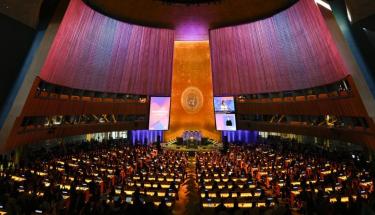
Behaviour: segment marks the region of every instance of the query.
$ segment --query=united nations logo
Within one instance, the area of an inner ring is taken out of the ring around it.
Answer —
[[[188,113],[194,114],[195,113],[199,112],[203,105],[203,95],[199,88],[195,87],[187,87],[183,92],[181,98],[181,104],[184,110]]]

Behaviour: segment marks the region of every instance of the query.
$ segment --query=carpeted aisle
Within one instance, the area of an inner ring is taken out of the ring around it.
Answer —
[[[196,157],[193,156],[189,157],[189,161],[187,169],[187,177],[185,181],[180,187],[178,194],[179,198],[176,202],[173,209],[173,214],[180,215],[190,215],[199,214],[200,212],[200,206],[198,190],[198,185],[196,182],[197,175],[196,174],[196,163],[195,158]]]

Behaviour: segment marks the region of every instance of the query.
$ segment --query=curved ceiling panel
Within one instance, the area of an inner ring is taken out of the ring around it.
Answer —
[[[174,38],[174,31],[169,29],[152,28],[128,24],[112,19],[93,10],[80,0],[71,0],[69,6],[53,43],[41,72],[40,77],[48,82],[68,87],[95,91],[151,95],[170,95]]]
[[[208,29],[243,23],[270,16],[290,6],[298,0],[223,0],[217,3],[193,5],[175,4],[167,4],[160,1],[150,0],[84,0],[87,4],[104,14],[126,22],[147,26],[171,28],[176,29],[176,39],[188,40],[191,39],[208,39]],[[202,36],[199,38],[186,38],[186,35],[193,35],[193,37]]]
[[[214,95],[235,95],[272,92],[303,89],[332,83],[344,78],[348,73],[344,63],[320,12],[313,0],[301,0],[290,8],[270,18],[247,24],[211,30],[210,35],[214,91]]]

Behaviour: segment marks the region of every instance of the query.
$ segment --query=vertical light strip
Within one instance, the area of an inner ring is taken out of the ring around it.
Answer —
[[[315,3],[320,5],[329,10],[332,11],[332,10],[329,4],[326,2],[322,0],[315,0]]]
[[[351,24],[352,22],[352,20],[350,11],[346,5],[346,10],[348,19]]]

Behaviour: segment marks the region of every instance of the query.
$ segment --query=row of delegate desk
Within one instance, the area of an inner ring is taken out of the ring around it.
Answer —
[[[109,197],[112,199],[117,198],[122,195],[128,204],[133,204],[134,200],[134,194],[137,190],[143,203],[150,202],[157,206],[161,204],[161,202],[165,202],[167,206],[172,206],[175,201],[180,184],[183,182],[185,176],[184,161],[181,156],[176,156],[176,162],[167,164],[164,163],[159,165],[159,161],[165,160],[164,155],[147,155],[142,157],[137,156],[138,159],[151,160],[151,166],[148,162],[150,171],[141,170],[126,174],[122,177],[116,173],[116,168],[130,166],[125,162],[121,161],[118,165],[114,165],[106,159],[113,155],[117,158],[127,157],[127,153],[122,150],[112,150],[105,153],[90,155],[71,156],[63,159],[58,159],[41,164],[39,168],[31,169],[27,168],[18,170],[10,175],[5,172],[0,172],[0,177],[8,178],[18,185],[18,193],[25,193],[39,197],[43,197],[45,190],[52,186],[61,190],[63,199],[65,199],[67,208],[69,205],[71,189],[74,188],[76,192],[81,192],[85,197],[86,203],[93,194],[90,191],[90,183],[94,183],[99,186],[101,195],[107,192],[106,187],[115,186],[115,196]],[[37,192],[29,188],[28,174],[37,176],[44,186],[38,188]],[[164,166],[163,171],[158,167]],[[56,177],[60,179],[57,182]]]
[[[363,199],[367,199],[369,194],[373,192],[373,181],[368,171],[364,170],[358,171],[356,175],[350,175],[346,169],[346,165],[336,165],[326,161],[321,163],[317,162],[308,162],[308,160],[295,160],[292,155],[285,156],[275,153],[275,151],[266,149],[267,150],[256,150],[254,157],[259,161],[257,166],[250,162],[248,164],[248,174],[238,177],[233,175],[234,167],[233,165],[225,172],[218,173],[213,170],[224,169],[229,167],[217,162],[207,162],[208,155],[196,158],[203,164],[197,173],[200,184],[200,194],[203,199],[202,203],[203,207],[216,207],[222,203],[227,207],[233,207],[233,205],[244,208],[273,206],[275,198],[281,197],[279,192],[275,192],[286,186],[286,180],[275,175],[287,175],[290,173],[300,172],[299,176],[290,181],[288,186],[290,194],[288,199],[292,206],[303,190],[301,185],[303,181],[306,185],[304,189],[308,192],[312,192],[317,193],[321,191],[328,202],[333,203],[339,202],[344,203],[355,201],[359,198]],[[349,179],[354,179],[359,181],[358,188],[355,192],[349,192],[343,189],[343,183]],[[325,177],[333,177],[335,184],[326,184]],[[243,158],[237,154],[237,159],[243,166]],[[260,198],[262,192],[266,195]],[[293,161],[294,165],[290,165]]]

